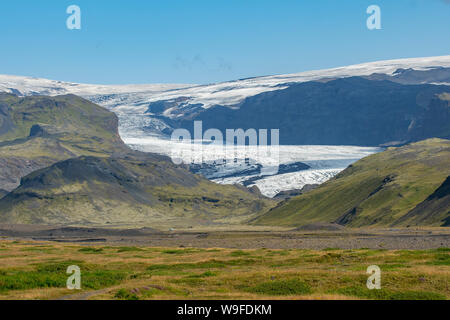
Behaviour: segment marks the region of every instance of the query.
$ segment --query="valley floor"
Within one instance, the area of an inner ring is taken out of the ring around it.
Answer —
[[[126,245],[153,247],[185,247],[208,248],[251,249],[301,249],[322,250],[327,248],[356,249],[364,248],[397,250],[401,249],[410,250],[436,249],[442,247],[450,247],[450,228],[403,228],[351,229],[325,224],[312,225],[298,231],[272,227],[264,227],[240,225],[230,226],[226,229],[220,226],[168,231],[159,231],[151,228],[129,229],[114,229],[73,227],[0,224],[0,237],[12,240],[27,240],[80,243],[87,244]]]
[[[323,231],[312,230],[296,231],[218,231],[162,232],[150,229],[120,230],[39,227],[2,225],[0,245],[0,299],[174,299],[178,300],[187,299],[450,299],[450,230],[442,228],[432,229],[337,230]],[[72,264],[81,268],[81,290],[66,290],[67,268]],[[368,290],[366,286],[367,275],[366,270],[372,264],[381,268],[381,290]]]

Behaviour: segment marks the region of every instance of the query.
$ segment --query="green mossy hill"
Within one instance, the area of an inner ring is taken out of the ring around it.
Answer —
[[[404,217],[400,220],[409,221],[417,225],[429,219],[434,215],[441,216],[446,216],[443,226],[450,226],[450,175],[439,188],[424,201],[418,205]]]
[[[59,96],[55,97],[35,96],[21,98],[11,94],[0,94],[0,188],[9,191],[19,186],[20,178],[38,169],[46,167],[56,162],[83,155],[100,156],[108,156],[115,152],[125,152],[129,150],[122,141],[118,133],[118,120],[115,114],[82,98],[72,95]]]
[[[84,156],[59,162],[30,174],[23,178],[20,186],[0,200],[0,223],[90,225],[104,226],[108,225],[127,226],[167,224],[176,227],[186,227],[190,225],[206,225],[242,222],[268,209],[271,201],[254,195],[244,188],[216,184],[173,164],[167,157],[136,152],[131,152],[120,156],[102,157]]]
[[[118,120],[116,115],[101,107],[75,95],[68,95],[52,97],[40,96],[33,96],[21,98],[10,94],[0,94],[0,142],[11,141],[37,136],[58,138],[63,142],[69,142],[84,149],[83,138],[87,139],[87,144],[92,144],[92,138],[101,146],[108,147],[122,142],[118,133]]]
[[[73,95],[51,97],[37,96],[21,98],[10,94],[0,94],[0,189],[4,189],[0,203],[0,222],[35,224],[103,225],[152,225],[164,222],[172,226],[181,226],[229,223],[240,223],[256,214],[267,210],[272,202],[250,192],[245,188],[218,185],[191,173],[187,169],[173,165],[168,157],[131,151],[122,141],[118,133],[118,120],[115,114],[86,100]]]
[[[448,177],[450,173],[450,141],[443,139],[430,139],[396,148],[390,148],[383,152],[369,156],[353,164],[333,179],[310,192],[287,201],[282,202],[277,206],[254,221],[255,224],[288,226],[297,227],[313,223],[335,223],[352,227],[375,226],[448,226],[450,221],[450,209],[448,191]]]

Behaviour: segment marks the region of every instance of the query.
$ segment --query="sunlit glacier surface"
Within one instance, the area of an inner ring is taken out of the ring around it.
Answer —
[[[166,138],[155,136],[130,137],[122,133],[122,139],[131,147],[137,150],[156,153],[169,156],[177,163],[181,161],[186,164],[209,165],[202,172],[206,178],[221,184],[243,184],[249,187],[256,185],[265,196],[274,197],[278,192],[302,188],[308,184],[321,184],[332,178],[351,164],[360,159],[382,150],[381,148],[372,147],[342,146],[287,145],[262,147],[252,146],[238,146],[227,150],[223,146],[172,141]],[[299,168],[299,163],[305,166]]]
[[[170,119],[177,119],[186,115],[183,107],[177,106],[169,108],[162,113],[163,118],[156,116],[149,111],[149,104],[159,101],[187,101],[187,106],[198,105],[204,110],[217,105],[234,108],[247,98],[265,92],[285,89],[295,83],[377,74],[385,74],[393,77],[398,69],[428,70],[439,67],[450,67],[450,55],[445,56],[405,59],[372,62],[323,70],[316,70],[290,74],[241,79],[233,81],[200,85],[196,84],[168,84],[112,85],[84,84],[10,75],[0,75],[0,92],[9,92],[21,96],[75,94],[83,97],[116,113],[119,118],[120,134],[124,141],[135,149],[171,156],[175,153],[185,162],[197,164],[195,170],[210,180],[226,184],[240,183],[248,187],[256,185],[264,195],[273,196],[282,191],[302,188],[305,184],[319,184],[328,180],[357,160],[382,150],[381,149],[349,146],[281,146],[277,149],[269,148],[272,154],[261,154],[255,149],[238,149],[231,155],[223,154],[221,149],[213,145],[202,145],[202,152],[188,144],[176,143],[158,135],[170,131]]]

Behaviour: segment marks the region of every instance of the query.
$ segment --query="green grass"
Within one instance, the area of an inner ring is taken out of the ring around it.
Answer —
[[[144,251],[144,249],[137,247],[119,247],[117,251],[118,252],[120,253],[125,252],[129,252]]]
[[[197,274],[189,275],[188,278],[199,278],[212,277],[217,276],[218,273],[217,272],[207,271],[200,274]]]
[[[88,253],[103,253],[103,249],[101,248],[85,247],[87,248],[82,248],[78,250],[79,252]]]
[[[31,247],[29,242],[14,243],[3,240],[0,247],[8,250],[0,252],[0,299],[51,299],[76,293],[65,289],[68,276],[66,272],[68,265],[80,266],[82,291],[105,289],[93,294],[92,298],[107,299],[238,299],[274,299],[279,298],[340,299],[344,296],[356,299],[435,299],[444,300],[450,298],[449,282],[448,249],[419,250],[377,250],[367,249],[345,250],[242,250],[216,249],[212,251],[202,249],[156,248],[141,248],[144,253],[136,257],[136,250],[127,250],[120,252],[118,247],[102,246],[104,254],[97,254],[85,250],[87,246],[62,244],[53,244],[45,248],[54,250],[47,252],[22,250]],[[381,290],[367,290],[366,285],[367,277],[366,268],[374,264],[381,266]],[[173,250],[178,253],[162,253]],[[280,251],[288,255],[279,255]]]
[[[97,290],[106,287],[121,283],[123,281],[127,278],[127,272],[114,270],[99,270],[90,272],[82,273],[82,284],[83,288],[88,289],[92,289]]]
[[[429,264],[433,265],[437,265],[450,266],[450,254],[448,253],[437,253],[439,254],[435,254],[434,259],[433,261],[429,262]]]
[[[230,253],[230,256],[236,257],[243,256],[247,256],[251,255],[251,253],[240,250],[236,250],[238,251],[234,251]]]
[[[85,270],[91,270],[92,266],[90,266],[86,265],[83,261],[77,260],[68,260],[64,261],[51,262],[43,263],[39,263],[34,265],[37,272],[46,273],[65,273],[68,267],[72,265],[76,265]]]
[[[114,297],[117,299],[124,300],[139,300],[139,298],[136,294],[132,293],[125,289],[119,289],[116,293]]]
[[[126,272],[115,270],[105,270],[102,266],[94,265],[87,265],[80,261],[67,261],[63,262],[37,264],[33,270],[10,270],[8,269],[0,271],[0,292],[15,290],[23,290],[37,288],[65,288],[67,279],[70,275],[66,273],[68,265],[76,265],[80,267],[81,271],[82,287],[86,289],[98,289],[119,283],[125,279],[127,275]]]
[[[266,282],[261,283],[247,289],[248,292],[264,295],[284,296],[293,295],[305,295],[311,293],[311,289],[309,285],[301,280],[295,279],[289,280],[277,280]]]
[[[346,287],[333,292],[336,293],[348,296],[368,299],[385,300],[446,300],[446,297],[443,295],[438,293],[422,291],[397,291],[397,292],[385,289],[376,290],[378,289],[370,290],[363,287]]]
[[[394,263],[390,264],[381,264],[379,265],[380,269],[384,271],[388,271],[400,269],[405,268],[410,268],[410,266],[403,264],[399,264]]]
[[[36,288],[64,287],[67,276],[61,275],[62,274],[47,273],[23,271],[2,271],[0,274],[0,292],[5,292],[11,290],[22,290]]]
[[[51,253],[55,250],[51,248],[37,247],[28,247],[30,248],[25,248],[21,249],[21,251],[28,252],[36,252],[47,253]]]
[[[248,259],[222,260],[217,260],[213,259],[208,261],[193,263],[187,263],[165,264],[158,264],[152,265],[147,268],[147,271],[158,271],[165,270],[176,271],[180,271],[194,269],[217,269],[224,268],[228,266],[242,266],[254,264],[256,260]]]
[[[314,223],[333,223],[337,221],[350,227],[375,226],[416,226],[442,226],[444,220],[448,215],[448,209],[445,205],[437,206],[431,215],[419,214],[406,215],[440,187],[446,179],[449,173],[450,161],[450,141],[441,139],[431,139],[397,148],[390,148],[386,151],[359,160],[335,177],[318,188],[281,204],[255,220],[254,224],[291,227],[296,227]]]

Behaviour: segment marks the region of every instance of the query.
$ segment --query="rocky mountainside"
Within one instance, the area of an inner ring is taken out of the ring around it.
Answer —
[[[158,223],[181,226],[240,222],[266,209],[271,205],[271,201],[242,187],[218,185],[190,172],[187,168],[175,166],[168,157],[134,151],[128,148],[119,137],[117,118],[115,114],[84,99],[72,95],[52,97],[36,96],[21,98],[11,94],[1,94],[0,99],[1,112],[0,121],[0,189],[4,189],[0,195],[0,222],[14,223],[86,225],[151,225]]]
[[[203,129],[216,128],[224,132],[228,128],[257,128],[280,129],[280,143],[287,145],[351,145],[370,146],[393,145],[435,137],[450,138],[450,102],[445,97],[450,91],[450,86],[424,85],[406,85],[388,81],[369,80],[359,77],[354,77],[322,82],[308,82],[294,85],[282,90],[263,93],[246,99],[236,109],[223,106],[212,107],[190,117],[170,121],[171,126],[186,128],[193,132],[193,121],[202,121]]]
[[[448,225],[450,213],[450,206],[448,192],[448,177],[450,173],[450,140],[430,139],[401,147],[391,148],[385,151],[365,158],[352,165],[334,178],[315,189],[307,193],[283,202],[253,222],[257,224],[288,226],[297,227],[313,223],[335,223],[345,226],[355,227],[372,226],[441,226]]]
[[[175,166],[166,157],[143,153],[133,152],[127,155],[106,157],[82,157],[66,160],[32,173],[23,178],[19,187],[0,200],[0,220],[4,223],[87,225],[139,226],[146,225],[152,226],[161,224],[174,227],[186,227],[190,225],[206,225],[243,220],[260,211],[268,208],[269,201],[260,196],[253,194],[243,187],[217,185],[197,175],[191,174],[188,170]]]
[[[365,146],[389,143],[397,139],[410,139],[414,141],[435,136],[429,132],[434,130],[425,119],[435,119],[437,114],[449,112],[436,105],[428,105],[431,99],[426,88],[424,94],[403,85],[450,85],[450,55],[444,56],[378,61],[323,70],[309,71],[291,74],[256,77],[202,85],[153,84],[145,85],[94,85],[73,83],[28,77],[0,75],[0,91],[14,93],[22,96],[76,94],[115,112],[120,117],[120,133],[125,142],[137,137],[142,138],[157,134],[170,135],[175,128],[191,126],[194,119],[213,121],[209,124],[222,129],[226,124],[225,120],[220,121],[220,116],[231,122],[226,128],[265,128],[269,125],[282,129],[280,143],[291,144],[330,144],[337,143],[341,144],[358,143]],[[356,84],[357,92],[348,94],[348,83],[325,85],[328,81],[359,77],[361,84]],[[401,109],[408,111],[402,119],[402,112],[389,112],[384,116],[384,111],[401,100],[391,93],[398,88],[402,91]],[[371,133],[360,132],[368,121],[375,122],[370,128],[383,131]],[[379,93],[364,89],[365,80],[370,81]],[[299,85],[309,83],[302,88],[312,88],[311,96],[304,92]],[[357,113],[347,121],[340,120],[355,111]],[[423,131],[409,132],[407,124]],[[310,108],[318,104],[320,112],[311,112]],[[366,118],[360,109],[372,111]],[[388,126],[393,123],[402,125],[399,129]],[[369,94],[373,100],[366,99],[363,94]],[[357,102],[353,110],[349,102]],[[389,106],[384,106],[387,98]],[[386,80],[393,84],[387,86]],[[350,141],[345,140],[352,134]],[[381,89],[377,82],[382,82]],[[336,114],[336,121],[331,121]],[[317,82],[324,84],[320,87]]]
[[[99,106],[79,97],[72,95],[53,97],[34,96],[21,98],[11,94],[0,94],[0,188],[10,191],[19,186],[20,178],[38,169],[46,167],[58,161],[84,155],[107,156],[115,152],[129,152],[128,147],[124,145],[118,133],[118,119],[116,115]]]

